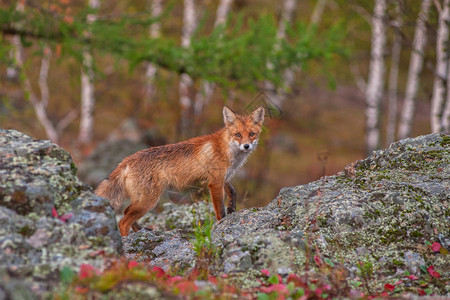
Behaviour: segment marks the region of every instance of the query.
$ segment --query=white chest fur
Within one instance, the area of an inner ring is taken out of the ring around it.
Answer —
[[[248,157],[251,153],[253,149],[249,151],[244,151],[240,149],[238,145],[237,145],[233,142],[230,143],[231,164],[227,171],[225,178],[226,181],[232,180],[231,179],[239,168],[244,164]]]

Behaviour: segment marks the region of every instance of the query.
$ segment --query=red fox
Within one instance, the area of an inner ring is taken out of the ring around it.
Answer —
[[[225,217],[224,196],[228,198],[228,213],[234,212],[236,208],[236,193],[230,182],[233,175],[244,163],[250,154],[256,147],[264,119],[265,108],[260,106],[249,115],[244,116],[236,114],[228,107],[224,105],[223,112],[225,127],[212,134],[192,138],[184,142],[145,149],[125,158],[110,175],[107,179],[101,182],[95,192],[99,196],[109,199],[112,207],[118,212],[122,211],[126,204],[130,204],[124,209],[124,216],[119,222],[119,228],[121,236],[128,236],[131,227],[135,232],[140,229],[137,221],[150,210],[155,207],[162,192],[169,187],[181,189],[198,180],[207,180],[210,193],[217,221]]]

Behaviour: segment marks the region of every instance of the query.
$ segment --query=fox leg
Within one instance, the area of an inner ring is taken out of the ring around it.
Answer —
[[[137,220],[136,222],[133,223],[131,227],[135,233],[136,232],[138,231],[143,228],[138,224]],[[126,215],[128,212],[131,205],[129,205],[124,211],[124,215]]]
[[[227,181],[224,186],[225,192],[228,198],[228,204],[227,213],[230,214],[236,211],[236,195],[237,195],[235,190],[231,184],[231,183]]]
[[[211,181],[208,186],[213,204],[217,220],[220,220],[225,217],[225,213],[224,198],[224,186],[223,182],[215,182]]]
[[[145,192],[134,191],[134,195],[130,195],[131,203],[124,211],[124,216],[119,222],[119,228],[121,236],[128,236],[131,227],[135,232],[141,228],[137,223],[137,219],[138,220],[143,216],[150,210],[155,207],[158,201],[161,191],[160,189],[154,188],[150,188],[151,192],[146,190]],[[134,199],[139,199],[135,202]]]

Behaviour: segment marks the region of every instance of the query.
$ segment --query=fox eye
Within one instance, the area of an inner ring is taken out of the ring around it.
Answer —
[[[255,136],[255,133],[254,132],[250,132],[249,135],[251,137]]]
[[[238,139],[239,137],[240,139],[241,135],[240,133],[236,133],[235,135]]]

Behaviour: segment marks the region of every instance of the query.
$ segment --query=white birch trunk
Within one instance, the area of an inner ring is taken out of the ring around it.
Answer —
[[[442,126],[441,132],[446,134],[450,134],[450,85],[450,81],[448,77],[448,74],[450,74],[450,63],[448,60],[447,63],[447,68],[448,66],[447,73],[447,82],[446,89],[447,91],[445,104],[443,110],[441,122]],[[450,58],[448,57],[449,53],[447,53],[447,59],[449,60]],[[449,41],[447,41],[447,45],[449,45]],[[447,51],[450,51],[448,48],[447,47]]]
[[[196,94],[195,101],[194,110],[194,114],[198,115],[202,112],[204,107],[209,103],[215,88],[215,84],[207,81],[203,81],[201,87],[200,91]],[[226,20],[232,4],[233,0],[221,0],[218,6],[216,13],[216,17],[214,26],[215,28],[220,25],[224,24]]]
[[[286,97],[285,89],[290,87],[295,77],[294,70],[288,69],[283,72],[283,77],[284,87],[280,88],[281,89],[276,88],[274,84],[268,80],[264,81],[264,88],[266,91],[266,95],[271,103],[272,104],[279,108],[281,107],[282,103]],[[292,18],[295,8],[297,4],[297,0],[285,0],[283,3],[283,7],[280,21],[279,22],[279,26],[277,32],[277,40],[280,41],[286,38],[286,26],[292,22]],[[277,51],[279,48],[279,41],[274,47],[274,51]],[[268,68],[272,68],[269,62],[268,64]]]
[[[380,118],[380,105],[383,94],[384,84],[384,75],[385,71],[384,58],[384,54],[386,39],[386,30],[384,21],[386,10],[386,0],[375,0],[374,13],[372,20],[372,35],[371,56],[369,74],[366,90],[366,151],[369,153],[375,150],[379,147],[380,135],[379,116]]]
[[[399,2],[396,2],[396,8],[395,6],[396,14],[394,28],[395,32],[394,37],[391,53],[391,63],[389,76],[388,105],[387,127],[386,134],[386,142],[387,146],[394,142],[395,138],[395,134],[397,119],[398,91],[398,76],[399,70],[400,56],[402,45],[402,38],[401,34],[402,20]]]
[[[442,119],[442,132],[445,134],[450,134],[450,93],[447,92],[446,103],[444,107],[444,109]],[[450,80],[447,80],[447,91],[449,91],[450,89]],[[447,71],[450,72],[450,70]]]
[[[310,24],[315,25],[319,23],[320,23],[323,13],[324,10],[327,4],[328,0],[317,0],[316,4],[312,13],[310,21]]]
[[[193,101],[192,97],[193,81],[191,77],[187,74],[182,74],[180,78],[179,89],[181,110],[180,123],[180,131],[182,135],[185,135],[189,127],[190,110],[192,106]],[[196,23],[195,4],[194,0],[184,0],[183,26],[182,30],[181,45],[182,47],[186,48],[190,47],[191,43],[191,39],[193,34],[196,27]]]
[[[443,105],[446,94],[445,82],[448,76],[448,55],[445,50],[448,50],[449,30],[448,23],[450,19],[450,0],[445,0],[442,8],[439,14],[439,22],[436,41],[436,61],[435,74],[431,107],[431,131],[434,133],[442,131],[442,125]]]
[[[33,107],[39,122],[44,128],[47,137],[54,143],[58,143],[59,137],[59,133],[47,114],[47,107],[49,99],[48,85],[47,81],[51,55],[51,49],[47,46],[44,47],[39,76],[39,86],[41,90],[41,99],[33,92],[31,83],[24,70],[23,47],[19,36],[14,36],[12,39],[12,48],[14,60],[17,70],[22,73],[21,79],[26,97],[28,98]],[[19,1],[16,9],[23,12],[25,8],[24,6],[24,2]]]
[[[426,28],[431,0],[423,0],[421,6],[415,29],[413,44],[410,59],[409,67],[404,100],[400,118],[398,135],[399,139],[403,139],[407,137],[411,134],[412,123],[415,109],[415,99],[420,82],[420,78],[419,76],[422,70],[423,66],[424,49],[427,41]]]
[[[91,54],[86,49],[83,54],[83,64],[81,72],[81,105],[80,126],[78,140],[81,144],[86,144],[91,142],[93,134],[94,119],[93,115],[95,103],[94,88],[94,75],[92,66],[93,62],[93,58]],[[100,2],[99,0],[89,0],[89,4],[90,8],[94,9],[98,9]],[[91,14],[87,16],[89,23],[95,22],[96,16]]]
[[[156,90],[154,83],[154,79],[156,75],[157,71],[157,67],[152,63],[148,63],[147,66],[145,76],[146,83],[145,84],[145,97],[147,101],[150,100],[154,97]],[[156,19],[161,16],[162,10],[162,0],[154,0],[149,2],[152,4],[151,8],[151,12],[152,18]],[[161,30],[161,25],[159,21],[158,21],[151,24],[149,30],[149,36],[154,39],[155,38],[159,38]]]

